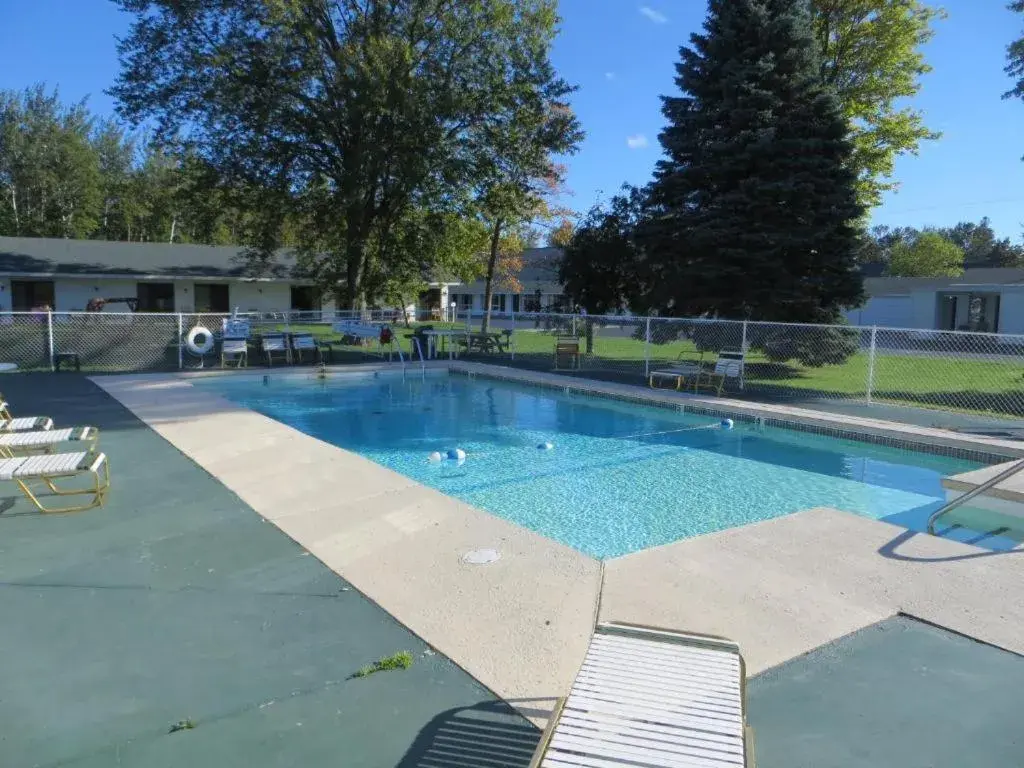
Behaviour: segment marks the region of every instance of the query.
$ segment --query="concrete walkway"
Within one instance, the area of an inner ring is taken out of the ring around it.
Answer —
[[[0,766],[135,766],[148,768],[192,766],[336,766],[378,768],[389,766],[477,765],[526,766],[539,732],[441,654],[435,653],[371,601],[296,544],[87,379],[68,374],[19,374],[0,377],[0,388],[17,415],[50,414],[59,425],[92,424],[101,428],[100,448],[110,457],[114,480],[108,506],[73,515],[38,516],[9,483],[0,489]],[[409,650],[416,659],[411,669],[349,679],[359,667],[400,650]],[[173,723],[190,719],[196,728],[169,733]]]

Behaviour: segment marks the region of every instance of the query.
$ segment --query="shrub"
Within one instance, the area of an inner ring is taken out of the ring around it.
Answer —
[[[811,328],[796,326],[769,334],[760,347],[765,355],[770,361],[780,363],[795,359],[807,367],[821,367],[827,365],[841,365],[859,350],[859,333],[853,329],[838,327]]]

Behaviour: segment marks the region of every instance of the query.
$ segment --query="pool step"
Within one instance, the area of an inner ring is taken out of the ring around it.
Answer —
[[[936,529],[936,534],[941,537],[980,547],[1004,551],[1017,548],[1024,542],[1024,518],[1004,511],[991,509],[984,504],[984,500],[979,497],[971,501],[968,505],[952,510],[942,518]]]

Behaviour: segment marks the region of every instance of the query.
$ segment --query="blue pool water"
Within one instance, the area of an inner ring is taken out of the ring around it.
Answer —
[[[219,377],[202,380],[197,386],[214,388],[228,398],[318,438],[357,453],[431,487],[597,557],[605,558],[815,507],[828,506],[922,530],[928,515],[942,503],[941,477],[981,466],[968,461],[776,428],[763,428],[737,423],[732,430],[719,429],[715,418],[484,379],[437,376],[424,379],[373,378],[316,380],[271,377],[266,385],[257,377]],[[429,453],[459,447],[468,453],[464,463],[427,461]],[[544,441],[554,444],[552,451],[537,450]]]

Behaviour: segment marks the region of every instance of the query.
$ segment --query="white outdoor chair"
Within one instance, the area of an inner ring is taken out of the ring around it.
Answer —
[[[110,485],[109,464],[104,453],[82,452],[12,457],[0,459],[0,481],[14,481],[30,501],[42,512],[69,512],[80,511],[102,505]],[[45,488],[51,494],[59,496],[84,496],[88,498],[84,503],[61,507],[45,506],[39,498],[39,492]],[[91,478],[89,486],[66,489],[59,487],[54,481],[84,476]]]
[[[284,333],[266,333],[261,336],[261,349],[266,358],[268,365],[272,365],[275,353],[283,356],[286,363],[291,363],[291,355],[289,346]]]
[[[50,452],[56,446],[62,443],[78,442],[86,443],[89,450],[94,449],[98,440],[99,432],[97,428],[89,426],[37,431],[0,432],[0,457],[41,451]]]
[[[567,768],[575,766],[597,768],[753,768],[752,733],[745,723],[745,666],[737,644],[723,638],[627,624],[609,623],[597,626],[581,668],[566,700],[560,701],[534,755],[530,768]]]
[[[48,417],[33,416],[27,417],[14,417],[11,413],[7,402],[0,399],[0,433],[45,430],[53,429],[53,421]]]

